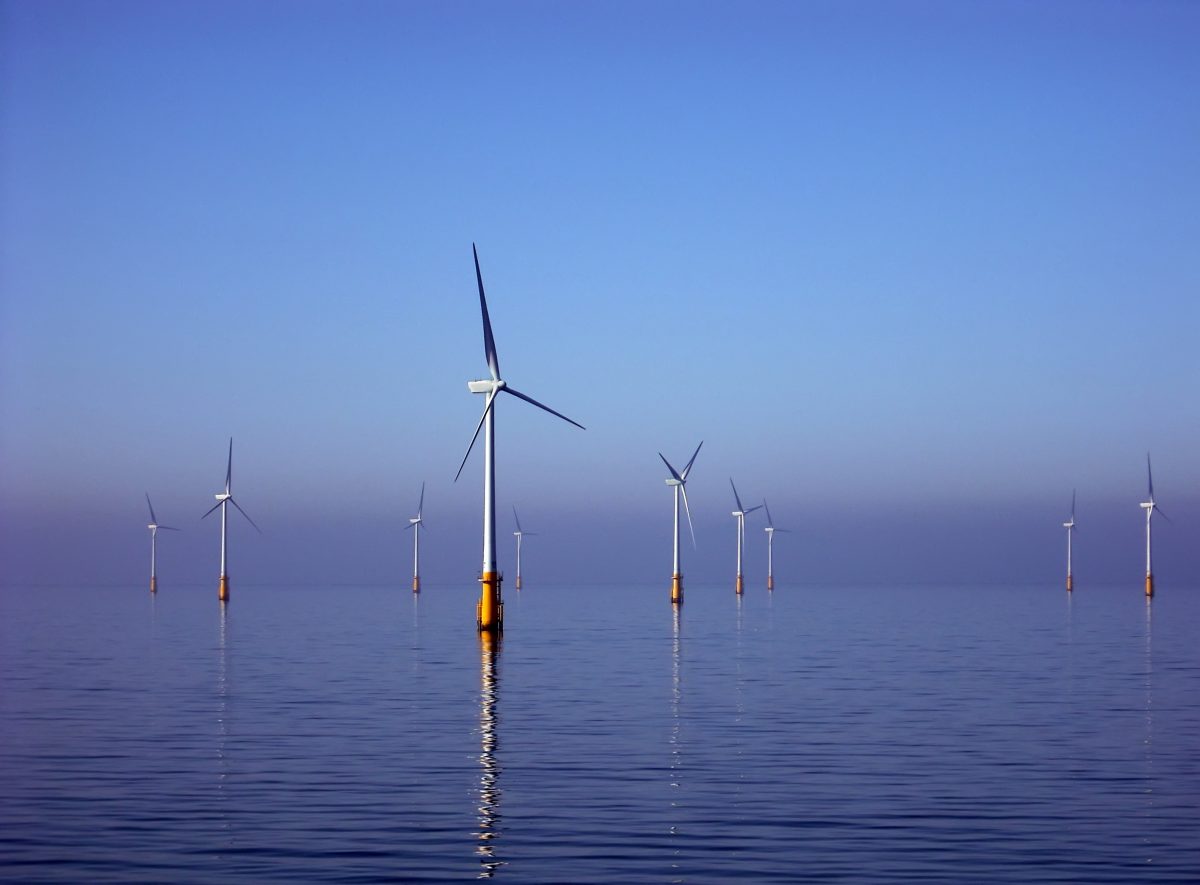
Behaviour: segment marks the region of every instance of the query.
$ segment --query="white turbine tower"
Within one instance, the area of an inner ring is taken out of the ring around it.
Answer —
[[[480,432],[484,429],[483,551],[483,560],[481,574],[481,597],[477,607],[477,628],[481,631],[501,631],[503,627],[503,611],[501,593],[501,578],[496,565],[495,503],[494,404],[499,393],[505,392],[536,406],[582,429],[582,425],[511,387],[501,378],[497,355],[485,297],[477,251],[473,243],[473,250],[482,317],[485,353],[491,378],[467,382],[471,393],[486,395],[483,413],[456,476],[457,480]]]
[[[760,509],[762,504],[748,509],[743,507],[731,477],[730,482],[735,498],[737,509],[730,514],[735,517],[737,530],[737,568],[735,586],[735,592],[740,595],[744,592],[742,565],[742,555],[744,539],[745,516],[754,511]]]
[[[157,590],[156,569],[156,535],[158,530],[180,531],[180,529],[164,525],[158,524],[153,508],[147,493],[146,498],[150,514],[150,522],[147,526],[151,534],[151,555],[150,578],[150,592],[155,594]]]
[[[665,482],[669,486],[673,487],[674,495],[673,562],[671,600],[673,604],[681,604],[683,600],[683,588],[680,553],[680,500],[681,494],[694,548],[695,546],[695,537],[686,494],[686,480],[703,443],[702,440],[682,471],[677,471],[659,451],[659,457],[667,467],[671,475]]]
[[[1156,503],[1154,494],[1150,458],[1149,452],[1147,458],[1148,494],[1149,500],[1139,505],[1146,510],[1146,569],[1145,592],[1147,597],[1153,596],[1154,590],[1151,549],[1151,521],[1153,513],[1157,511],[1170,521],[1166,515]]]
[[[524,535],[535,536],[537,533],[529,532],[523,532],[520,525],[515,506],[513,508],[514,520],[516,524],[517,530],[513,533],[516,539],[516,569],[515,588],[519,591],[522,587],[521,564],[522,543]]]
[[[202,520],[220,507],[221,513],[221,554],[220,565],[219,598],[223,602],[229,600],[229,583],[227,571],[227,504],[232,504],[261,535],[261,530],[233,498],[231,491],[232,457],[232,437],[230,441],[224,492],[215,494],[217,503],[204,514]]]
[[[776,528],[773,524],[773,521],[767,503],[764,498],[762,506],[767,519],[767,525],[764,530],[767,534],[768,540],[768,565],[767,586],[768,590],[774,590],[773,569],[773,540],[775,532],[782,532],[786,533],[790,530]]]
[[[1076,493],[1073,489],[1070,521],[1061,524],[1067,529],[1067,560],[1066,589],[1069,593],[1073,591],[1072,550],[1072,537],[1075,530],[1075,515]]]
[[[406,529],[413,529],[414,533],[413,538],[413,577],[412,588],[414,593],[420,593],[419,560],[419,535],[423,522],[422,516],[423,508],[423,497],[426,483],[422,482],[417,516],[409,519],[409,524]]]

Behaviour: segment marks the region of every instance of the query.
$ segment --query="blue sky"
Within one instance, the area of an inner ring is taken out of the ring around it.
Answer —
[[[668,575],[670,500],[656,452],[681,460],[704,438],[690,490],[701,548],[684,565],[697,579],[725,580],[732,563],[731,475],[746,499],[767,497],[778,522],[797,530],[776,548],[780,571],[808,580],[1057,579],[1071,487],[1080,489],[1079,576],[1136,583],[1140,570],[1145,451],[1154,452],[1157,494],[1174,523],[1155,523],[1159,580],[1200,581],[1199,264],[1200,225],[1200,8],[1192,3],[0,3],[0,508],[7,581],[140,581],[146,565],[142,492],[150,491],[162,519],[187,528],[162,555],[161,573],[198,581],[216,575],[216,525],[196,522],[223,480],[225,443],[235,437],[235,493],[267,533],[235,536],[233,573],[243,580],[387,580],[406,569],[404,525],[422,480],[429,482],[427,578],[458,582],[478,569],[479,460],[451,482],[480,410],[463,382],[485,374],[470,247],[478,243],[505,378],[589,427],[585,433],[511,399],[498,413],[500,522],[514,502],[534,532],[525,565],[559,581]],[[751,522],[751,559],[760,572],[761,526]]]

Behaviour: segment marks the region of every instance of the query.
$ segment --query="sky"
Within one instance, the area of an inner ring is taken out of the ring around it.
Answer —
[[[1200,5],[1190,2],[545,2],[0,2],[0,584],[142,584],[148,568],[147,491],[162,522],[185,530],[160,538],[159,583],[216,582],[219,525],[199,519],[223,484],[227,443],[234,438],[234,495],[264,532],[232,519],[230,575],[242,582],[406,584],[412,563],[407,521],[426,482],[425,582],[471,583],[480,567],[480,453],[452,481],[483,406],[464,383],[487,374],[470,246],[477,243],[504,378],[587,428],[584,432],[510,397],[497,405],[500,567],[512,573],[511,507],[531,533],[522,558],[527,584],[670,580],[671,497],[658,451],[678,465],[704,439],[688,488],[698,544],[683,551],[687,581],[733,584],[732,476],[745,502],[768,499],[777,526],[776,571],[780,583],[1061,581],[1072,489],[1077,489],[1076,581],[1139,584],[1144,567],[1145,456],[1153,453],[1156,497],[1172,522],[1154,522],[1158,586],[1200,586],[1200,252]],[[765,579],[764,522],[748,517],[747,580]]]

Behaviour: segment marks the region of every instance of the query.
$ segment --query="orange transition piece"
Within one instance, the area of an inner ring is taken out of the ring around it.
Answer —
[[[679,573],[674,573],[672,577],[671,600],[672,604],[681,604],[683,600],[683,588],[682,575]]]
[[[522,581],[520,576],[518,575],[515,580],[515,589],[519,591],[522,587]]]
[[[219,600],[223,602],[228,601],[229,597],[229,580],[227,576],[221,576],[219,584]]]
[[[481,632],[499,632],[503,630],[503,605],[501,597],[501,576],[495,572],[483,572],[480,579],[481,587],[481,597],[477,607],[477,629]]]
[[[1073,591],[1073,579],[1071,575],[1068,575],[1066,579],[1066,590],[1069,592]]]
[[[414,576],[412,584],[412,589],[414,593],[420,593],[420,580],[419,576]]]
[[[774,583],[773,576],[768,576],[767,583],[767,589],[773,591],[774,587]]]
[[[1145,585],[1145,595],[1151,598],[1154,594],[1154,583],[1152,574],[1147,574]]]
[[[150,577],[150,593],[157,593],[157,581],[155,576]]]
[[[736,579],[736,585],[735,590],[737,595],[742,595],[744,591],[743,576],[739,574]]]

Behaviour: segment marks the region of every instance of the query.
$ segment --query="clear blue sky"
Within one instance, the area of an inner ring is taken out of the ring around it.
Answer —
[[[141,581],[146,565],[143,491],[153,495],[161,519],[188,530],[164,542],[160,573],[178,580],[215,580],[217,525],[197,522],[223,481],[225,444],[235,437],[235,495],[267,533],[259,538],[235,522],[234,580],[403,580],[409,551],[401,528],[427,480],[428,580],[469,581],[479,564],[479,458],[450,484],[482,405],[464,383],[485,373],[470,248],[478,242],[504,375],[516,386],[588,426],[585,433],[510,398],[498,412],[501,531],[515,502],[532,532],[526,569],[556,580],[669,577],[670,496],[656,452],[681,460],[704,438],[690,490],[701,548],[684,563],[693,580],[728,580],[732,570],[731,474],[746,499],[769,498],[778,523],[797,530],[777,546],[780,574],[807,580],[1058,579],[1071,488],[1079,488],[1079,576],[1137,584],[1141,567],[1145,451],[1154,452],[1157,496],[1174,523],[1155,523],[1159,580],[1200,581],[1200,6],[1195,3],[604,3],[4,2],[0,3],[0,503],[4,581]],[[761,524],[750,518],[751,577],[762,570]]]

